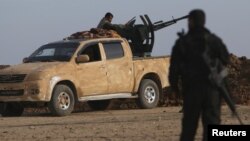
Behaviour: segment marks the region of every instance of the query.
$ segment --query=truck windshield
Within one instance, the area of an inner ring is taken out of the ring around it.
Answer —
[[[44,62],[61,61],[70,61],[71,58],[74,53],[79,45],[79,43],[52,43],[54,44],[49,44],[42,46],[33,53],[28,57],[26,62],[35,62],[39,61]]]

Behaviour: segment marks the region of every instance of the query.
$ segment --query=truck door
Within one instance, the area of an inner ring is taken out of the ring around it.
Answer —
[[[131,56],[126,56],[125,52],[121,43],[121,41],[116,41],[118,42],[109,42],[103,43],[103,47],[105,52],[106,58],[106,64],[107,70],[108,76],[107,74],[108,80],[108,89],[109,93],[131,92],[132,90],[133,83],[133,79],[132,60]]]
[[[79,79],[79,86],[81,91],[79,96],[94,95],[106,93],[107,93],[108,86],[107,83],[107,73],[106,69],[105,62],[102,58],[100,51],[100,48],[98,43],[94,43],[96,44],[85,45],[83,48],[83,49],[78,52],[78,55],[84,55],[84,54],[89,56],[89,61],[84,63],[81,63],[77,64],[77,79]]]

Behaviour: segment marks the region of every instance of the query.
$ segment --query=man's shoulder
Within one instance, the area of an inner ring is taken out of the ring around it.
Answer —
[[[205,36],[207,40],[214,42],[222,42],[222,39],[214,33],[208,32],[210,33],[206,33]]]
[[[220,37],[213,33],[209,33],[211,34],[206,35],[206,37],[205,37],[207,41],[207,44],[213,48],[217,50],[219,49],[219,50],[223,48],[226,48],[226,46]]]

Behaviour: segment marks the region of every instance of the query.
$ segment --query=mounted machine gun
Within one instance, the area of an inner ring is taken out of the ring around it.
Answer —
[[[134,56],[141,56],[139,57],[146,56],[151,56],[151,54],[153,47],[155,39],[155,35],[154,32],[169,26],[173,24],[177,23],[177,21],[185,19],[189,16],[188,15],[175,19],[171,20],[166,22],[160,21],[154,23],[153,24],[148,16],[149,15],[140,15],[140,19],[142,20],[143,24],[135,24],[135,22],[136,20],[134,16],[129,22],[128,21],[125,27],[118,26],[120,25],[115,26],[115,29],[120,35],[128,40],[132,50]]]

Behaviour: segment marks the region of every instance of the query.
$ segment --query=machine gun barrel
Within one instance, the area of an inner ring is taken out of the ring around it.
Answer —
[[[188,18],[188,15],[175,19],[173,18],[174,19],[166,22],[164,22],[160,21],[153,24],[153,28],[155,32],[156,31],[171,25],[177,23],[177,21],[182,20]]]

